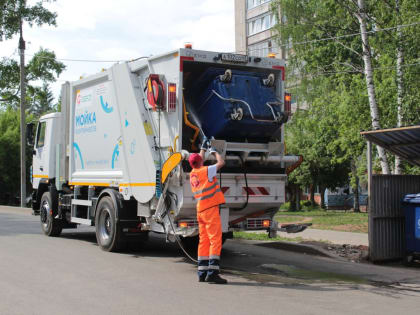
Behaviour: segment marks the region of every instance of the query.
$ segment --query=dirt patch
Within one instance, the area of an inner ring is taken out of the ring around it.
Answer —
[[[345,244],[341,245],[331,244],[327,244],[319,242],[304,242],[302,243],[316,245],[321,247],[325,250],[335,255],[345,259],[352,262],[368,262],[368,255],[369,247],[364,245],[353,245]]]

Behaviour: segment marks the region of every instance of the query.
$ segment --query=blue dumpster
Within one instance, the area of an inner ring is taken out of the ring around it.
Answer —
[[[420,193],[418,194],[412,194],[406,195],[403,201],[405,216],[405,224],[406,248],[406,252],[407,256],[411,256],[416,254],[420,254]]]
[[[251,142],[269,142],[273,135],[280,131],[282,125],[285,121],[286,116],[281,112],[281,103],[276,96],[275,88],[266,86],[262,83],[268,74],[232,70],[232,79],[228,82],[222,82],[219,76],[225,74],[225,69],[217,68],[209,68],[204,73],[196,82],[192,89],[194,107],[190,108],[201,123],[201,127],[207,137],[213,137],[230,141],[242,141],[246,139]],[[239,113],[237,118],[233,118],[235,112]]]

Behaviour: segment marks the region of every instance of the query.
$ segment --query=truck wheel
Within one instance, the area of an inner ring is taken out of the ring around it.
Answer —
[[[116,216],[116,210],[112,201],[110,197],[106,196],[101,199],[97,207],[96,211],[95,222],[96,236],[98,244],[103,250],[108,252],[117,251],[123,249],[125,243],[123,233],[121,229],[117,223]]]
[[[50,192],[45,192],[42,196],[40,204],[40,214],[41,228],[45,235],[50,236],[59,236],[62,231],[62,223],[60,220],[54,219],[51,212],[52,208],[52,201]]]

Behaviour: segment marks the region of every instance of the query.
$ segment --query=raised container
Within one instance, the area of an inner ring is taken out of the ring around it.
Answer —
[[[225,73],[225,69],[217,68],[209,68],[197,81],[193,90],[196,91],[193,97],[193,112],[198,119],[206,136],[229,141],[268,142],[280,129],[282,124],[286,121],[286,117],[282,111],[282,102],[276,98],[275,87],[264,84],[264,80],[268,78],[268,73],[249,72],[232,70],[231,80],[223,81],[222,77]]]

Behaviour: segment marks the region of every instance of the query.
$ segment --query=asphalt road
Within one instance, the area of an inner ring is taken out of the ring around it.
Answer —
[[[195,265],[186,260],[175,245],[166,243],[163,237],[152,237],[144,246],[121,253],[108,253],[98,249],[93,228],[83,228],[75,230],[65,230],[60,238],[50,238],[40,234],[39,217],[31,216],[29,211],[0,207],[0,314],[202,314],[396,314],[417,314],[420,307],[420,269],[349,263],[332,259],[289,252],[250,242],[227,240],[222,255],[222,266],[224,275],[230,283],[223,286],[197,282]]]

